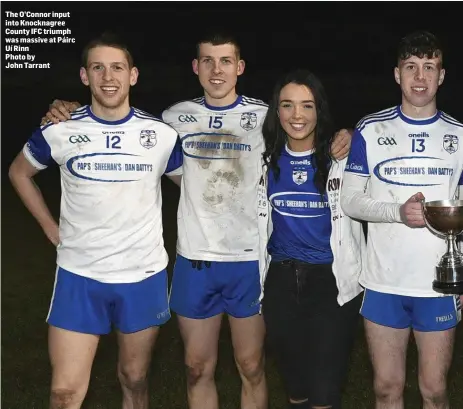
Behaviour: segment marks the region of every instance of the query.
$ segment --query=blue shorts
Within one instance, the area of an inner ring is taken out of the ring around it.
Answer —
[[[461,308],[459,296],[431,297],[419,297],[405,296],[382,293],[367,289],[365,289],[363,303],[361,309],[361,315],[368,320],[381,325],[398,329],[411,328],[415,330],[425,332],[446,330],[456,326],[461,319]]]
[[[99,335],[109,333],[114,325],[121,333],[133,333],[147,328],[164,324],[170,317],[170,311],[168,305],[168,293],[167,272],[164,270],[140,282],[117,284],[103,283],[86,277],[80,276],[58,267],[55,281],[55,285],[47,321],[52,326],[76,332]]]
[[[206,267],[203,262],[202,270],[193,267],[191,261],[177,254],[173,275],[170,298],[170,308],[179,315],[187,318],[200,319],[212,317],[222,313],[226,313],[236,318],[246,318],[259,313],[260,307],[259,299],[261,291],[258,261],[218,262],[210,262],[210,267]]]

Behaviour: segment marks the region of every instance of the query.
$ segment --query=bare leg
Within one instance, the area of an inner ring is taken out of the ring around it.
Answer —
[[[93,362],[99,341],[99,337],[95,335],[79,333],[58,328],[53,326],[49,326],[48,341],[50,358],[52,369],[51,394],[50,401],[50,409],[80,409],[87,392],[90,378],[91,370]]]
[[[367,341],[374,372],[374,389],[376,397],[376,409],[404,409],[403,396],[403,391],[405,383],[406,369],[406,358],[407,346],[410,334],[410,328],[398,329],[387,327],[377,324],[365,319],[364,322]]]
[[[447,394],[447,375],[451,364],[453,352],[453,348],[455,336],[455,327],[446,331],[428,332],[424,332],[414,331],[419,357],[419,385],[423,400],[423,409],[449,409],[449,404]]]
[[[263,316],[258,314],[251,317],[245,318],[236,318],[229,316],[235,359],[242,382],[241,405],[241,409],[266,409],[268,405],[267,389],[265,373],[265,357],[264,350],[265,328]]]
[[[147,375],[151,361],[152,351],[159,333],[159,327],[152,327],[135,333],[125,334],[118,332],[119,353],[118,372],[118,376],[121,384],[123,395],[122,409],[148,409],[149,404],[148,385]]]
[[[185,353],[185,361],[187,377],[187,385],[189,409],[218,409],[218,397],[214,377],[217,360],[218,348],[218,344],[222,314],[210,318],[202,319],[194,319],[178,316],[180,332],[184,343]]]

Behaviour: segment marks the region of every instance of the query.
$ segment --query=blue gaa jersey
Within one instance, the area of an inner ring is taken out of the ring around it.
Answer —
[[[331,214],[326,194],[321,196],[314,183],[315,170],[312,165],[313,157],[313,151],[301,152],[292,152],[286,145],[279,159],[280,175],[279,179],[275,180],[273,171],[270,170],[268,178],[268,194],[272,209],[272,215],[273,231],[269,242],[268,249],[273,261],[281,261],[287,259],[294,259],[314,264],[324,264],[333,262],[333,255],[330,244],[331,230]]]
[[[110,122],[99,119],[92,112],[90,106],[84,106],[73,113],[71,120],[57,124],[47,124],[36,131],[24,146],[23,153],[32,165],[40,170],[54,164],[60,166],[61,182],[60,243],[57,249],[57,265],[76,274],[109,283],[126,283],[140,281],[163,270],[167,265],[168,257],[164,248],[161,207],[161,175],[181,167],[182,155],[177,132],[167,124],[140,110],[131,108],[129,115],[122,120]]]
[[[268,107],[262,101],[240,96],[232,105],[221,107],[215,107],[207,104],[204,97],[189,101],[179,102],[163,112],[163,119],[177,130],[181,138],[184,156],[182,183],[178,214],[178,232],[177,253],[188,259],[216,261],[251,261],[259,259],[259,242],[257,212],[258,185],[262,172],[261,160],[264,147],[262,132],[262,126]]]
[[[415,193],[422,192],[426,201],[453,199],[457,193],[458,184],[462,184],[463,160],[463,125],[440,110],[433,117],[420,120],[413,119],[404,115],[399,107],[393,107],[365,117],[358,124],[354,133],[350,154],[345,170],[369,178],[368,187],[369,196],[376,201],[404,204]],[[368,232],[366,265],[360,278],[360,283],[367,288],[380,292],[409,296],[439,296],[432,288],[436,266],[447,249],[445,240],[434,235],[427,228],[410,228],[401,223],[369,223]]]

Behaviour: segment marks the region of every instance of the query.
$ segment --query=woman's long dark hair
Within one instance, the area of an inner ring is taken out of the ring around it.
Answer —
[[[314,134],[314,163],[311,163],[315,170],[315,178],[314,182],[320,194],[325,193],[329,170],[332,159],[331,152],[331,145],[334,135],[334,126],[329,109],[326,92],[320,80],[311,71],[299,69],[301,70],[291,71],[278,81],[274,89],[268,112],[264,121],[263,128],[263,135],[265,143],[264,161],[273,172],[277,180],[279,178],[280,170],[278,165],[278,161],[283,148],[287,141],[288,136],[281,126],[278,113],[280,93],[283,87],[291,83],[307,86],[310,89],[314,97],[317,116],[317,122]]]

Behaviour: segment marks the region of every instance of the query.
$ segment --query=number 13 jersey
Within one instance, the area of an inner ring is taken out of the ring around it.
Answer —
[[[463,125],[440,110],[433,117],[419,120],[410,118],[403,114],[400,107],[394,107],[365,117],[358,123],[353,137],[351,151],[346,167],[346,171],[369,177],[368,190],[370,198],[378,201],[403,204],[414,194],[422,191],[426,201],[453,199],[457,193],[458,185],[462,185],[463,159]],[[435,267],[446,250],[446,245],[444,240],[434,235],[426,228],[410,228],[400,223],[369,223],[368,228],[367,253],[367,263],[360,280],[361,284],[372,290],[408,296],[439,296],[432,288],[432,283],[435,273]]]

